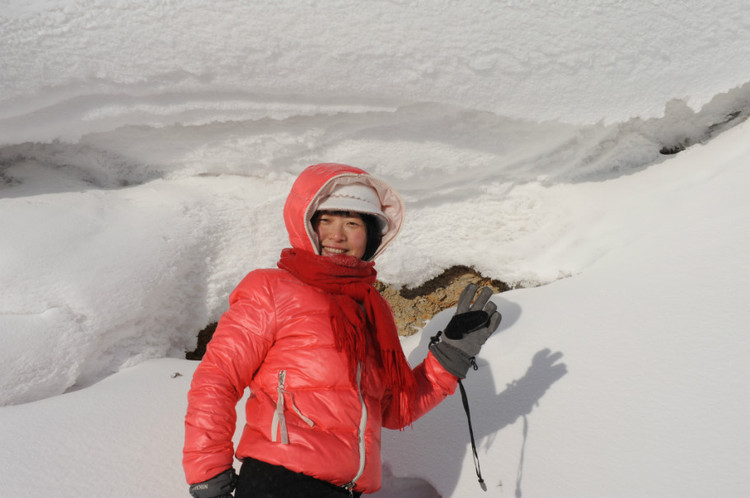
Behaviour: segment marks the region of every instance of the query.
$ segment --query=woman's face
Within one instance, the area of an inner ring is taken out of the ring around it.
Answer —
[[[313,227],[320,241],[319,251],[321,255],[330,256],[346,254],[360,259],[364,256],[367,244],[367,229],[364,221],[358,213],[342,211],[320,211],[313,219]]]

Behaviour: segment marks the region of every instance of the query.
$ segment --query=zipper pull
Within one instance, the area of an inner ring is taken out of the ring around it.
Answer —
[[[354,482],[350,482],[343,486],[342,486],[348,493],[350,498],[353,498],[354,495],[353,490],[355,483]]]

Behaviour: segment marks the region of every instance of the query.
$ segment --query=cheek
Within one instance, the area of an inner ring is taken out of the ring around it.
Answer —
[[[367,234],[366,229],[361,229],[363,230],[358,230],[351,234],[350,241],[358,247],[365,249],[367,242]]]

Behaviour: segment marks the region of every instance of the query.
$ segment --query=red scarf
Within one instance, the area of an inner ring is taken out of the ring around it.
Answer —
[[[416,388],[416,381],[402,349],[392,311],[388,303],[374,287],[377,274],[373,262],[367,262],[351,256],[320,256],[303,250],[283,249],[278,267],[287,271],[305,283],[327,292],[330,300],[331,320],[337,350],[345,352],[350,361],[350,377],[354,381],[358,364],[364,364],[369,343],[373,347],[387,386],[394,391],[394,400],[400,400],[399,392],[411,396]],[[399,416],[404,412],[405,406],[399,401],[395,407]]]

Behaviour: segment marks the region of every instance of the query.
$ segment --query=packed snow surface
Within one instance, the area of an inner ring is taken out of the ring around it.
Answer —
[[[354,107],[391,106],[427,101],[455,104],[515,118],[538,120],[557,119],[576,122],[619,121],[634,117],[660,117],[664,103],[673,98],[686,98],[692,107],[699,108],[715,95],[746,82],[750,48],[750,13],[744,0],[706,2],[701,0],[663,1],[588,0],[552,2],[509,0],[438,1],[426,3],[417,0],[317,1],[240,2],[225,0],[206,2],[63,0],[5,0],[0,19],[0,98],[9,100],[5,116],[25,117],[24,124],[43,123],[41,129],[5,128],[15,140],[76,134],[82,123],[70,129],[68,121],[165,122],[199,123],[212,118],[237,119]]]
[[[488,493],[478,489],[460,398],[453,396],[406,431],[384,432],[385,498],[468,497],[742,497],[750,495],[748,415],[750,294],[750,167],[750,10],[739,0],[715,4],[611,1],[555,2],[488,1],[424,3],[406,0],[358,2],[174,2],[9,0],[0,11],[0,361],[0,481],[7,496],[188,496],[180,464],[185,397],[196,363],[181,359],[195,344],[196,333],[226,310],[228,293],[250,269],[272,266],[287,243],[280,211],[295,175],[310,163],[334,161],[360,166],[397,187],[408,205],[405,228],[377,265],[381,281],[415,287],[453,265],[467,265],[517,288],[493,298],[505,318],[466,383]],[[451,318],[446,310],[402,343],[414,365],[423,359],[429,338]]]

